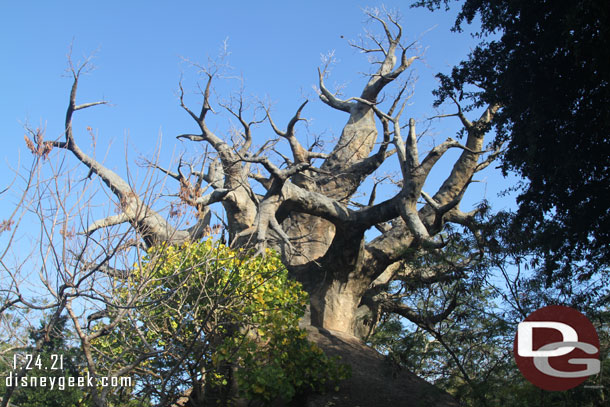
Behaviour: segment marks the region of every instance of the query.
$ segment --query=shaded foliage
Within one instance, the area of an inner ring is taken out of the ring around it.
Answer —
[[[519,209],[512,223],[517,242],[536,248],[546,275],[564,279],[574,274],[585,278],[607,266],[610,260],[610,214],[607,197],[610,193],[610,112],[606,107],[610,102],[610,52],[607,46],[610,36],[607,22],[610,18],[610,8],[606,0],[553,1],[543,0],[526,1],[520,0],[468,0],[463,2],[454,27],[457,31],[476,20],[481,24],[476,34],[483,40],[463,62],[454,68],[450,74],[438,74],[442,84],[436,93],[438,104],[449,98],[455,98],[472,107],[498,102],[504,107],[494,119],[497,130],[497,142],[508,141],[502,166],[504,172],[514,171],[527,181],[519,189]],[[452,4],[450,0],[423,0],[415,4],[433,9]]]
[[[70,345],[70,339],[66,325],[67,317],[60,317],[49,335],[45,335],[46,322],[42,321],[39,329],[31,329],[29,333],[29,340],[31,345],[23,349],[16,349],[10,352],[15,358],[16,366],[6,363],[7,357],[0,367],[3,380],[0,380],[0,393],[5,394],[7,382],[5,378],[13,371],[11,376],[15,382],[18,370],[27,365],[30,369],[25,370],[25,376],[28,381],[35,377],[36,383],[40,383],[40,378],[45,378],[45,385],[17,387],[12,396],[11,403],[17,406],[77,407],[90,405],[86,391],[80,388],[68,385],[68,377],[76,377],[82,375],[84,364],[78,349]],[[43,342],[40,352],[35,351],[37,341]],[[53,389],[49,383],[53,381]],[[26,359],[27,355],[31,360]]]
[[[607,402],[610,372],[610,335],[607,279],[598,279],[587,284],[575,284],[567,290],[548,288],[531,270],[526,257],[514,256],[502,247],[502,238],[467,281],[461,282],[463,295],[454,311],[445,320],[434,323],[410,322],[389,314],[385,315],[378,329],[370,339],[371,344],[385,354],[395,369],[407,368],[450,393],[464,406],[524,406],[531,405],[570,406],[600,406]],[[564,392],[550,392],[539,389],[525,379],[516,366],[512,352],[517,324],[533,311],[549,304],[565,304],[578,309],[589,318],[597,330],[600,340],[601,373],[590,377],[584,385]],[[432,290],[428,287],[415,287],[410,300],[424,309],[437,307],[446,301],[442,293],[450,288],[437,287]]]

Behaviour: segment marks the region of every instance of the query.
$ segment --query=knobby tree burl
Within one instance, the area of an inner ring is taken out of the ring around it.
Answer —
[[[153,209],[149,197],[138,195],[126,180],[81,149],[72,124],[74,113],[105,102],[77,104],[77,91],[85,65],[71,67],[73,81],[65,122],[65,133],[59,141],[39,141],[38,149],[66,149],[104,183],[120,203],[120,213],[88,224],[84,232],[89,236],[103,233],[103,229],[123,223],[131,225],[145,246],[201,240],[210,230],[211,206],[220,204],[224,210],[225,232],[232,246],[252,246],[263,254],[265,248],[272,248],[280,253],[293,278],[301,282],[310,295],[310,325],[363,337],[372,332],[380,314],[391,312],[421,323],[423,318],[433,322],[447,316],[458,301],[457,294],[435,315],[423,315],[401,303],[404,290],[391,291],[394,282],[416,279],[432,283],[458,275],[481,253],[477,247],[458,264],[448,263],[420,270],[409,265],[414,256],[427,251],[442,252],[452,237],[444,231],[447,224],[461,225],[477,238],[476,210],[466,212],[460,211],[460,202],[474,175],[489,165],[500,152],[499,146],[487,150],[483,140],[500,105],[487,106],[477,119],[468,118],[455,98],[456,113],[447,115],[458,117],[464,128],[464,139],[459,141],[449,138],[428,151],[420,152],[415,120],[405,116],[411,82],[403,79],[418,56],[413,46],[404,44],[402,26],[395,16],[368,12],[370,19],[381,28],[381,36],[369,36],[369,45],[351,44],[367,54],[378,58],[371,61],[374,68],[360,94],[343,99],[324,85],[329,66],[318,69],[318,92],[322,102],[346,117],[345,127],[330,151],[319,151],[318,144],[303,145],[298,135],[299,125],[308,100],[302,103],[285,126],[273,121],[269,106],[263,106],[264,117],[257,117],[246,109],[242,94],[230,103],[214,103],[212,89],[220,74],[214,67],[201,68],[203,75],[201,109],[189,106],[181,83],[179,104],[200,129],[198,133],[177,135],[206,156],[207,163],[201,171],[181,159],[176,170],[150,164],[175,181],[181,203],[194,207],[198,215],[197,224],[185,229],[177,228],[167,213]],[[381,165],[390,160],[400,165],[401,176],[396,194],[377,203],[374,187],[367,205],[354,203],[352,198]],[[449,149],[460,149],[461,153],[438,190],[425,191],[426,180],[437,162]],[[237,138],[212,131],[207,120],[214,109],[224,109],[238,121],[241,127]],[[286,142],[291,156],[282,155],[275,146]],[[378,230],[376,237],[367,239],[365,232],[373,227]],[[261,140],[262,146],[256,147],[254,140]]]

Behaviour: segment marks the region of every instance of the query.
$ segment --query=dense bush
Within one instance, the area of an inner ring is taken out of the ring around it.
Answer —
[[[152,356],[141,363],[139,383],[144,385],[148,397],[169,402],[188,391],[193,400],[226,404],[238,396],[268,404],[277,399],[289,400],[298,394],[324,390],[347,375],[346,368],[326,356],[318,347],[307,340],[306,332],[298,327],[298,321],[303,315],[308,299],[300,284],[291,280],[278,255],[268,250],[262,256],[253,257],[246,250],[235,250],[211,240],[198,243],[188,243],[178,246],[160,246],[149,249],[147,254],[139,263],[123,290],[126,297],[137,293],[131,325],[102,338],[96,346],[123,363],[132,363],[147,352]],[[120,345],[126,343],[139,345],[126,350]]]

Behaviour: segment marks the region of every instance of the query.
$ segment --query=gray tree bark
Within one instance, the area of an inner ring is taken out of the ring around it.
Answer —
[[[91,235],[103,227],[129,222],[147,246],[163,243],[177,244],[201,239],[209,229],[211,204],[222,203],[230,245],[255,247],[260,252],[269,247],[280,252],[293,277],[302,283],[310,295],[310,325],[363,338],[373,330],[381,312],[394,312],[411,319],[419,318],[417,313],[384,294],[393,280],[409,278],[415,272],[405,265],[405,253],[425,250],[440,251],[446,243],[437,237],[446,223],[456,223],[475,230],[475,211],[463,213],[458,206],[474,174],[489,165],[500,150],[484,151],[484,136],[500,106],[489,106],[476,121],[467,120],[456,99],[457,114],[465,129],[465,144],[449,138],[420,157],[415,120],[403,120],[402,115],[407,99],[408,80],[401,85],[397,81],[418,57],[402,42],[402,26],[391,16],[381,17],[370,12],[369,17],[382,26],[383,38],[370,37],[373,47],[355,46],[365,53],[380,56],[360,95],[343,100],[325,87],[326,67],[318,72],[319,98],[329,107],[347,115],[347,121],[339,139],[328,154],[301,145],[295,133],[307,101],[301,105],[283,131],[273,122],[268,108],[264,119],[248,121],[242,98],[232,104],[220,106],[237,119],[241,125],[240,142],[229,142],[208,128],[206,117],[212,109],[211,87],[218,74],[212,69],[205,71],[207,80],[202,90],[202,108],[197,113],[187,106],[181,85],[180,104],[201,130],[196,134],[182,134],[177,137],[210,146],[215,155],[205,171],[181,171],[188,166],[181,162],[176,172],[157,167],[178,182],[180,200],[198,210],[198,223],[189,229],[178,229],[162,214],[152,209],[125,180],[81,150],[72,132],[72,117],[75,112],[104,102],[76,104],[76,95],[82,67],[72,69],[74,79],[66,116],[65,140],[52,142],[51,146],[69,151],[106,185],[118,199],[122,213],[93,223],[84,232]],[[388,159],[397,160],[401,170],[400,191],[377,204],[373,195],[367,205],[353,206],[352,198],[367,179]],[[441,187],[431,196],[423,190],[431,170],[445,152],[453,148],[463,150]],[[254,126],[266,120],[279,138],[267,141],[260,149],[253,149]],[[292,157],[281,157],[285,165],[277,166],[272,146],[283,140],[287,141]],[[389,105],[379,95],[390,85],[395,86],[396,94]],[[365,239],[365,231],[376,227],[381,234],[369,242]],[[202,195],[204,183],[213,191]],[[439,311],[439,316],[446,315],[449,309]]]

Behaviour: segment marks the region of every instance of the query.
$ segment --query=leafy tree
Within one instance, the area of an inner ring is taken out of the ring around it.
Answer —
[[[610,102],[610,33],[607,22],[610,18],[610,8],[605,0],[548,1],[544,0],[465,0],[461,5],[454,29],[460,31],[465,23],[481,20],[476,34],[483,40],[462,63],[455,67],[450,75],[440,74],[441,86],[437,92],[438,103],[448,100],[468,104],[468,108],[494,103],[502,104],[502,108],[493,120],[498,131],[496,143],[507,141],[502,167],[505,172],[514,171],[527,180],[519,189],[519,209],[512,223],[516,241],[536,248],[546,274],[566,278],[573,274],[586,278],[610,263],[610,212],[607,198],[610,194],[610,112],[606,107]],[[450,0],[424,0],[415,4],[433,9],[452,4]]]
[[[608,277],[603,275],[586,283],[572,284],[561,289],[546,286],[545,282],[530,272],[530,261],[521,251],[511,252],[512,245],[504,241],[501,224],[493,215],[486,232],[492,233],[493,238],[484,261],[477,264],[466,280],[438,282],[433,286],[420,285],[412,286],[408,301],[424,315],[429,314],[447,302],[446,293],[456,285],[461,285],[458,291],[464,295],[457,303],[455,309],[447,318],[437,321],[419,318],[415,315],[406,321],[391,315],[384,316],[378,329],[370,339],[371,344],[387,355],[389,360],[398,368],[408,368],[449,392],[465,406],[523,406],[532,405],[575,406],[602,406],[608,397],[608,374],[610,366],[607,362],[610,349],[610,328],[608,324],[608,299],[610,294]],[[589,378],[585,385],[563,392],[547,392],[536,387],[525,379],[516,366],[512,352],[514,338],[518,323],[535,310],[549,304],[564,304],[579,310],[591,320],[600,337],[602,372]]]

